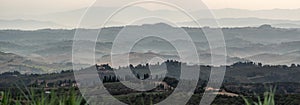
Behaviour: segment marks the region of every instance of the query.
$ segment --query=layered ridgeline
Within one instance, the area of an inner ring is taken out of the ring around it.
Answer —
[[[229,65],[240,61],[248,61],[261,62],[267,64],[283,64],[300,63],[299,57],[300,47],[299,49],[300,41],[300,29],[294,28],[296,29],[275,28],[269,25],[263,25],[259,27],[227,28],[222,28],[225,38],[227,53],[227,61]],[[50,64],[66,64],[71,62],[73,39],[76,29],[69,30],[59,29],[44,29],[40,30],[29,31],[19,30],[0,30],[0,51],[9,53],[13,53],[29,59],[36,62]],[[149,37],[137,42],[133,47],[131,52],[126,52],[115,55],[121,59],[130,55],[131,57],[130,63],[137,64],[146,62],[153,57],[159,57],[165,59],[163,60],[170,59],[178,60],[178,56],[175,47],[170,43],[174,43],[180,46],[186,46],[189,41],[185,40],[171,40],[171,42],[167,42],[161,38]],[[138,30],[151,29],[163,33],[167,33],[165,29],[171,29],[171,31],[176,32],[183,28],[190,36],[193,40],[199,55],[201,65],[202,64],[210,64],[211,56],[217,56],[222,54],[211,55],[209,51],[214,50],[219,51],[221,49],[217,46],[212,48],[208,45],[205,35],[201,29],[209,30],[213,33],[217,29],[208,27],[200,28],[192,28],[182,27],[184,28],[173,27],[163,23],[156,24],[147,24],[139,26],[126,26],[126,29],[133,30],[122,35],[125,35],[129,37],[125,40],[131,41],[129,38],[143,33],[144,32]],[[95,50],[97,63],[110,63],[110,54],[114,39],[124,27],[109,27],[107,28],[103,28],[100,34],[101,36],[97,41]],[[100,31],[97,29],[78,29],[88,35]],[[87,40],[81,40],[88,45],[81,46],[84,48],[92,46],[95,42]],[[82,58],[87,58],[91,55],[83,55]],[[191,58],[188,62],[193,62],[196,60]],[[82,64],[87,64],[88,62],[83,61]],[[121,66],[126,66],[126,64],[118,64]],[[128,45],[128,43],[124,43],[124,47]],[[168,36],[172,36],[172,34],[166,34]],[[92,52],[87,49],[86,49],[87,52]],[[220,41],[214,41],[211,43],[218,42]]]
[[[2,18],[0,21],[1,27],[0,25],[0,29],[31,29],[54,28],[73,28],[77,26],[80,20],[83,15],[89,16],[80,27],[83,28],[96,28],[100,27],[105,20],[116,10],[119,8],[117,7],[90,7],[87,13],[86,10],[86,6],[85,8],[55,13],[35,15],[18,14],[11,16],[8,16],[12,14],[0,14]],[[252,10],[238,9],[227,8],[223,9],[210,9],[214,14],[217,19],[212,19],[210,14],[208,14],[207,10],[203,10],[189,11],[193,14],[201,14],[197,19],[202,26],[206,26],[215,27],[215,21],[218,21],[220,27],[237,27],[254,26],[258,26],[264,24],[270,24],[276,27],[287,28],[295,28],[300,27],[299,15],[300,9],[281,9],[259,10]],[[106,25],[111,26],[117,26],[126,25],[129,21],[137,19],[140,16],[156,16],[167,17],[171,20],[176,20],[177,25],[184,26],[190,26],[195,24],[183,18],[180,11],[170,10],[165,9],[163,10],[149,10],[145,8],[133,6],[125,9],[125,11],[118,13],[117,17],[122,17],[113,19]],[[133,23],[140,25],[146,23],[153,24],[159,21],[154,19],[146,21]]]
[[[53,72],[62,70],[71,69],[72,68],[72,64],[68,63],[70,64],[64,63],[66,64],[60,63],[51,63],[53,64],[48,63],[38,62],[25,57],[20,56],[12,53],[8,53],[0,52],[0,72],[2,73],[4,72],[17,71],[21,73],[38,73],[38,74],[42,73]]]

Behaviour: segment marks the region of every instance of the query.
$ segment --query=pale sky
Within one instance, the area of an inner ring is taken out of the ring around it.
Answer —
[[[42,14],[72,10],[81,8],[89,6],[89,5],[95,1],[96,0],[1,0],[0,3],[0,13],[5,15],[23,15]],[[282,9],[296,9],[300,8],[300,0],[203,0],[206,5],[210,8],[213,9],[228,8],[232,8],[247,9],[252,10],[269,9],[273,9],[277,8]],[[101,1],[102,3],[98,5],[101,6],[117,6],[120,4],[117,2],[123,2],[134,1],[136,0],[103,0]],[[192,2],[185,2],[191,4],[191,6],[195,5],[197,5]],[[148,7],[151,8],[153,7]]]

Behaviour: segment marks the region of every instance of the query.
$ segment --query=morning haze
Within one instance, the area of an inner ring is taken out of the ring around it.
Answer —
[[[95,14],[94,18],[80,28],[97,28],[101,26],[101,24],[95,24],[94,21],[103,21],[108,17],[102,17],[107,13],[111,13],[122,4],[129,2],[138,1],[136,0],[123,0],[119,1],[113,0],[103,0],[95,4],[95,0],[42,0],[44,1],[36,0],[27,0],[25,1],[13,0],[0,1],[0,23],[4,25],[0,27],[2,29],[24,29],[28,30],[46,28],[75,28],[86,9],[88,7],[93,5],[91,13]],[[264,24],[269,24],[281,27],[287,27],[292,28],[300,26],[298,21],[300,18],[300,10],[298,7],[300,1],[294,0],[290,0],[286,2],[283,0],[216,0],[202,0],[214,14],[216,19],[219,19],[221,27],[229,27],[258,26]],[[143,15],[151,12],[155,14],[163,14],[177,21],[175,23],[181,26],[189,26],[190,20],[186,20],[178,17],[178,11],[175,11],[166,6],[151,4],[142,4],[133,9],[131,18],[135,18],[139,15]],[[199,8],[198,4],[182,1],[178,1],[182,4],[186,4],[194,10],[190,12],[201,14],[200,21],[206,21],[211,16],[204,14],[201,10],[204,8]],[[112,22],[111,26],[123,26],[128,20],[121,19]],[[204,24],[204,26],[216,27],[209,22]],[[241,23],[232,23],[231,20],[241,20]],[[256,23],[248,24],[248,23],[255,22]]]

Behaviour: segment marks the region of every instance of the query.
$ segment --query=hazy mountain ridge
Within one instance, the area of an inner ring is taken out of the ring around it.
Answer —
[[[40,62],[37,62],[27,58],[11,53],[8,53],[0,52],[0,60],[1,64],[0,65],[1,73],[5,72],[14,71],[18,71],[22,73],[40,73],[53,72],[57,70],[66,69],[71,69],[71,65],[63,64],[48,64]]]
[[[250,17],[248,18],[228,18],[212,19],[206,18],[208,19],[198,19],[198,22],[201,23],[202,26],[217,27],[257,27],[264,24],[269,24],[275,27],[284,28],[299,28],[300,24],[300,21],[294,20],[289,20],[271,19],[266,19],[260,18]],[[178,24],[181,26],[193,26],[194,23],[192,22],[179,22]],[[218,26],[215,25],[215,21],[219,22],[218,23]]]
[[[80,28],[100,28],[104,22],[114,11],[118,9],[117,7],[90,7],[88,12],[86,14],[85,12],[87,8],[83,8],[74,10],[48,14],[33,16],[28,16],[23,20],[18,18],[14,19],[9,19],[3,18],[5,24],[10,23],[7,25],[3,25],[3,27],[0,27],[2,29],[30,29],[53,28],[76,28],[81,18],[84,14],[89,17],[81,22]],[[299,28],[300,14],[299,16],[300,9],[282,9],[260,10],[250,10],[227,8],[222,9],[211,9],[210,11],[214,13],[216,19],[221,27],[233,27],[258,26],[264,24],[270,24],[276,27],[289,28]],[[141,16],[167,16],[172,20],[176,20],[176,24],[185,26],[189,24],[191,20],[186,20],[181,16],[179,11],[167,10],[148,10],[144,8],[134,6],[122,11],[117,17],[112,19],[107,25],[106,27],[115,26],[123,26],[127,24],[129,20],[135,19]],[[207,15],[207,10],[200,10],[196,11],[189,11],[193,14],[201,14],[198,19],[201,26],[207,26],[216,27],[212,24],[215,20],[210,18],[212,17],[208,14]],[[144,23],[135,23],[135,25],[148,24],[152,24],[157,23],[163,21],[152,21],[144,21]],[[24,23],[32,23],[31,25]]]
[[[300,51],[295,51],[286,53],[284,54],[290,56],[295,56],[300,57]]]
[[[292,52],[300,51],[299,47],[300,43],[299,38],[300,30],[298,29],[275,28],[268,25],[265,25],[258,27],[222,28],[225,39],[228,58],[228,65],[240,61],[249,61],[248,57],[265,53],[269,54],[287,55],[296,58],[296,55],[288,54]],[[14,53],[31,59],[35,61],[50,63],[66,63],[71,62],[72,47],[73,43],[73,39],[76,29],[69,30],[57,29],[43,29],[41,30],[30,31],[18,30],[0,30],[0,50],[2,51]],[[126,28],[133,30],[124,34],[133,37],[132,34],[137,35],[141,34],[140,29],[149,29],[163,32],[167,29],[177,33],[181,28],[171,26],[161,23],[159,24],[150,24],[138,26],[139,25],[122,27],[108,27],[102,29],[97,44],[96,42],[96,58],[99,59],[104,56],[110,54],[114,39],[122,29]],[[184,40],[171,40],[170,42],[157,38],[146,38],[139,41],[132,49],[132,51],[142,54],[146,53],[150,51],[162,56],[167,55],[176,56],[176,50],[171,43],[184,47],[187,46],[190,41]],[[199,28],[183,27],[182,29],[188,33],[191,37],[202,60],[201,63],[206,64],[210,64],[210,50],[221,50],[217,47],[211,49],[207,42],[206,38],[203,32],[203,29],[213,31],[218,30],[215,28],[207,28],[209,27]],[[93,41],[85,40],[81,40],[82,46],[87,52],[93,51],[89,47],[95,44]],[[77,29],[85,33],[86,37],[99,31],[98,29]],[[284,61],[281,63],[298,63],[298,59],[290,59],[290,61]],[[270,58],[267,63],[271,63],[278,64],[279,60]],[[82,57],[88,60],[90,55],[83,54]],[[191,62],[196,57],[189,57]],[[121,45],[125,46],[129,43],[126,42]],[[142,55],[136,59],[142,59]],[[171,33],[168,37],[172,37]],[[218,53],[213,56],[218,56]],[[259,59],[257,61],[264,61]]]
[[[30,20],[17,19],[15,20],[0,20],[0,25],[1,23],[0,29],[21,29],[32,30],[36,29],[53,28],[57,28],[55,29],[62,28],[69,28],[67,27],[53,22],[47,21]]]
[[[261,62],[265,64],[285,64],[289,65],[295,63],[295,64],[299,64],[300,62],[300,57],[295,56],[283,55],[278,54],[264,53],[265,54],[260,54],[249,57],[246,58],[248,59],[255,62]]]
[[[264,24],[275,24],[273,25],[280,23],[295,23],[299,24],[300,15],[296,15],[300,12],[300,9],[282,9],[260,10],[248,10],[240,9],[226,8],[224,9],[213,9],[211,10],[214,14],[218,21],[218,19],[219,19],[223,21],[228,21],[227,23],[231,22],[238,23],[242,21],[245,22],[244,25],[251,26],[256,26]],[[150,13],[154,15],[163,16],[168,16],[173,19],[183,22],[185,20],[181,20],[179,16],[178,18],[179,11],[165,10],[155,10],[155,11],[144,9],[146,8],[138,7],[130,7],[127,13],[135,13],[125,16],[125,17],[129,19],[137,17],[136,14],[143,15],[147,15]],[[56,23],[63,23],[70,20],[70,19],[74,19],[73,22],[69,22],[72,23],[76,22],[75,23],[79,20],[73,18],[76,17],[80,18],[81,16],[84,12],[86,8],[82,8],[84,9],[79,9],[70,11],[60,12],[62,13],[51,14],[50,16],[54,16],[57,20],[61,20],[60,21]],[[90,14],[100,13],[99,16],[95,16],[97,20],[106,20],[106,16],[105,18],[103,14],[105,14],[114,13],[112,12],[118,8],[115,7],[92,7],[88,9],[91,9]],[[192,13],[197,14],[202,14],[200,19],[206,19],[211,17],[208,14],[204,14],[208,12],[202,12],[205,10],[199,10],[197,11],[192,11]],[[128,20],[123,20],[119,17],[120,20],[117,20],[122,23],[126,23]],[[88,19],[92,21],[87,23],[91,23],[95,24],[93,21],[95,21],[95,19]],[[203,21],[200,21],[201,25],[207,22]],[[252,21],[253,22],[258,24],[253,25]],[[232,18],[238,18],[236,19],[230,19]],[[246,23],[252,23],[247,25]],[[235,24],[231,25],[229,26],[235,26],[233,25]],[[265,22],[269,22],[270,23],[265,23]],[[49,17],[49,16],[45,16],[45,17]],[[95,25],[91,25],[89,26],[93,26]],[[289,15],[292,14],[294,15]],[[47,19],[50,20],[52,19]]]

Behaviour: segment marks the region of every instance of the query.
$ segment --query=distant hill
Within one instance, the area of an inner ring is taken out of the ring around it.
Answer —
[[[0,45],[0,51],[14,52],[19,50],[20,49],[25,48],[22,46],[11,42],[1,41],[0,42],[1,47]]]
[[[283,64],[289,65],[294,63],[296,64],[300,64],[300,57],[295,56],[283,55],[275,54],[263,53],[265,54],[260,54],[249,57],[246,58],[248,59],[255,62],[261,62],[265,64],[276,64],[281,65],[279,64],[285,65]]]
[[[300,29],[294,29],[276,28],[271,25],[262,25],[258,27],[222,28],[225,40],[229,64],[240,61],[252,60],[246,58],[252,56],[267,53],[267,54],[290,55],[291,52],[300,51],[299,44],[300,46]],[[72,58],[72,50],[73,40],[76,29],[69,30],[61,29],[42,29],[40,30],[29,31],[19,30],[0,30],[0,51],[9,52],[37,61],[45,63],[62,63],[62,64],[70,62]],[[200,57],[204,57],[201,63],[206,64],[210,62],[210,50],[214,50],[217,52],[216,56],[222,54],[217,54],[221,48],[217,46],[211,47],[208,43],[202,29],[213,32],[216,31],[216,28],[210,28],[206,27],[200,28],[182,27],[182,28],[170,26],[170,25],[162,23],[157,24],[134,25],[123,27],[112,27],[102,28],[95,50],[96,56],[98,59],[110,54],[113,43],[114,40],[120,31],[125,28],[132,30],[132,31],[124,33],[124,40],[127,40],[121,45],[126,47],[130,41],[135,41],[131,39],[140,35],[146,31],[158,31],[171,37],[175,34],[180,35],[179,33],[182,29],[188,33],[196,46],[197,51],[201,52]],[[159,38],[144,38],[136,43],[132,48],[132,52],[136,52],[142,54],[151,51],[161,56],[166,55],[177,55],[174,45],[176,45],[186,49],[186,51],[190,50],[189,41],[180,39],[174,39],[169,42]],[[81,47],[84,51],[91,52],[94,50],[88,49],[89,47],[95,44],[92,40],[85,40]],[[89,36],[99,31],[98,29],[78,29],[86,35],[82,38],[89,38]],[[86,54],[82,54],[82,58],[86,60],[90,60],[90,55]],[[285,62],[284,60],[283,63],[297,62],[297,59],[291,61]],[[218,39],[210,43],[216,43],[220,42]],[[192,62],[195,57],[190,57]],[[121,55],[127,52],[119,52]],[[166,33],[171,31],[173,33]]]
[[[114,55],[114,57],[118,58],[118,60],[116,60],[114,65],[127,66],[126,62],[123,62],[129,54],[129,63],[135,65],[142,63],[142,64],[146,64],[146,63],[151,61],[152,59],[156,57],[161,58],[162,61],[171,60],[180,60],[179,56],[175,55],[175,54],[170,55],[166,55],[158,53],[150,52],[144,53],[132,52],[130,53]],[[199,54],[199,56],[200,64],[207,65],[211,65],[211,59],[212,55],[208,53],[202,53],[204,54]],[[227,59],[227,64],[232,64],[238,62],[249,62],[250,60],[245,59],[237,57],[232,57],[228,56]],[[96,61],[100,64],[107,64],[105,63],[111,64],[111,57],[110,55],[106,55],[101,58]],[[197,58],[189,56],[184,56],[187,58],[192,58],[194,59],[189,59],[189,61],[185,61],[195,65]],[[218,58],[221,55],[214,55],[214,57]],[[152,63],[156,63],[160,61],[152,61]],[[214,61],[217,62],[219,61]]]
[[[163,62],[164,61],[169,59],[178,60],[179,60],[179,57],[175,55],[164,55],[156,53],[150,52],[144,53],[133,52],[129,53],[121,54],[114,55],[112,56],[118,58],[118,60],[114,62],[118,64],[113,64],[115,65],[126,66],[130,65],[125,63],[127,62],[121,62],[124,61],[128,56],[129,54],[129,63],[134,65],[141,64],[145,64],[151,60],[152,58],[157,57],[161,58]],[[97,59],[97,62],[100,64],[104,64],[106,63],[111,64],[111,57],[110,55],[106,55],[104,56],[100,57],[102,58]],[[159,62],[158,60],[157,62],[153,62],[155,63]]]
[[[243,58],[246,57],[263,54],[277,54],[285,56],[292,56],[297,55],[297,54],[300,49],[298,46],[300,45],[300,41],[292,41],[290,42],[284,42],[277,44],[254,44],[247,46],[242,47],[238,47],[239,45],[242,46],[244,46],[237,43],[235,47],[227,46],[226,48],[227,54],[228,56],[239,57]],[[211,50],[213,50],[217,52],[222,48],[215,48]],[[206,52],[210,52],[210,50],[206,50]],[[260,59],[259,56],[258,59]]]
[[[300,57],[300,51],[293,51],[291,52],[286,53],[283,55],[292,56]]]
[[[34,61],[18,55],[12,53],[8,53],[0,52],[0,66],[1,72],[18,71],[22,73],[39,73],[52,72],[57,70],[61,70],[69,68],[70,70],[70,64],[69,67],[67,65],[59,64],[48,64]]]
[[[294,28],[299,25],[300,14],[299,16],[300,9],[282,9],[260,10],[250,10],[240,9],[226,8],[224,9],[211,9],[221,26],[232,26],[236,27],[237,26],[241,27],[246,26],[258,26],[264,24],[271,24],[277,27]],[[162,17],[166,16],[170,18],[170,20],[176,20],[176,23],[186,21],[181,16],[179,11],[167,10],[148,10],[144,8],[140,7],[130,7],[123,11],[110,21],[112,22],[108,24],[109,26],[124,25],[130,20],[137,18],[139,16],[162,16]],[[51,14],[44,15],[37,18],[43,20],[49,20],[54,22],[71,26],[75,27],[83,14],[87,8],[83,8],[79,9]],[[117,10],[117,7],[91,7],[90,10],[86,14],[86,16],[94,16],[85,20],[82,25],[86,28],[97,28],[94,26],[101,26],[103,22],[107,19],[110,14]],[[201,14],[200,18],[200,22],[202,26],[211,26],[210,22],[212,21],[210,15],[208,15],[206,10],[199,10],[197,11],[189,11],[195,14]],[[142,24],[152,24],[157,23],[160,21],[149,21]],[[140,25],[141,23],[137,23]]]
[[[65,26],[52,22],[48,21],[44,21],[30,20],[26,20],[18,19],[16,20],[0,20],[0,25],[1,23],[0,29],[15,29],[32,30],[38,29],[51,28],[67,28],[69,27]]]
[[[201,26],[218,27],[257,27],[264,24],[269,24],[275,27],[284,28],[300,28],[300,21],[292,20],[287,20],[273,19],[269,19],[257,18],[251,17],[253,18],[230,18],[212,19],[207,18],[205,19],[198,19],[198,20],[201,25]],[[192,22],[181,22],[177,24],[179,24],[182,26],[193,26],[194,23]],[[214,25],[216,21],[218,22],[218,26],[216,26]]]

